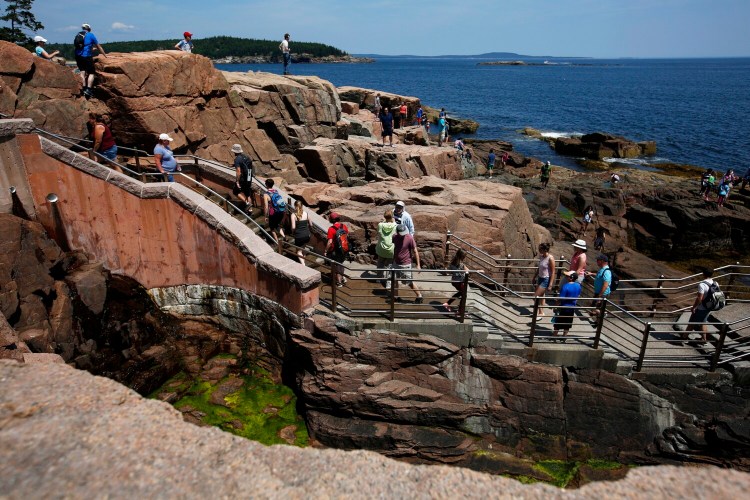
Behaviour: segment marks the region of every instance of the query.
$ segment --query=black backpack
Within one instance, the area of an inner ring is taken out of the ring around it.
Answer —
[[[239,154],[237,158],[239,160],[237,163],[240,168],[242,181],[250,181],[252,177],[252,160],[247,156],[243,154]]]
[[[77,53],[83,50],[83,49],[85,45],[84,40],[85,42],[85,36],[87,32],[83,30],[76,34],[73,42],[74,48]]]
[[[710,311],[717,311],[723,309],[726,304],[726,298],[724,292],[720,290],[719,286],[715,281],[709,285],[706,283],[709,288],[705,294],[702,303],[704,308]]]
[[[619,286],[620,279],[614,272],[611,268],[609,268],[611,275],[611,280],[610,284],[609,289],[612,292],[617,290]]]

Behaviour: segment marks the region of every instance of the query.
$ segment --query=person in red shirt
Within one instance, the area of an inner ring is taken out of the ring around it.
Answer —
[[[332,211],[328,218],[332,225],[328,230],[327,235],[327,242],[324,254],[339,264],[334,264],[337,277],[337,281],[336,285],[340,287],[346,283],[345,270],[343,263],[348,255],[344,252],[337,248],[336,239],[337,232],[342,228],[347,236],[349,232],[348,227],[340,221],[340,215]]]
[[[400,127],[398,128],[402,128],[406,123],[408,111],[408,109],[405,103],[402,103],[399,109],[400,119]]]

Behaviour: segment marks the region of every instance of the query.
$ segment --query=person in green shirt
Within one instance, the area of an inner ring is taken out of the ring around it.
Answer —
[[[550,179],[551,171],[551,165],[550,161],[548,161],[542,165],[541,170],[541,175],[540,179],[543,188],[546,188],[548,183]]]

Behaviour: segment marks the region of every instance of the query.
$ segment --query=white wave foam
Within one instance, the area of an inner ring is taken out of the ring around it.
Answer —
[[[562,132],[551,131],[547,132],[539,132],[542,137],[555,139],[563,137],[566,138],[581,136],[584,134],[577,132]]]
[[[644,165],[648,165],[649,161],[643,159],[637,158],[618,158],[606,157],[601,160],[607,163],[620,163],[625,164]]]

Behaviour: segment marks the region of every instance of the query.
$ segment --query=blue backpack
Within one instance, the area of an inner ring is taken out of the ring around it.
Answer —
[[[286,208],[286,204],[283,198],[278,191],[274,189],[271,189],[267,191],[270,195],[270,208],[269,212],[271,216],[272,215],[277,212],[284,212]]]

